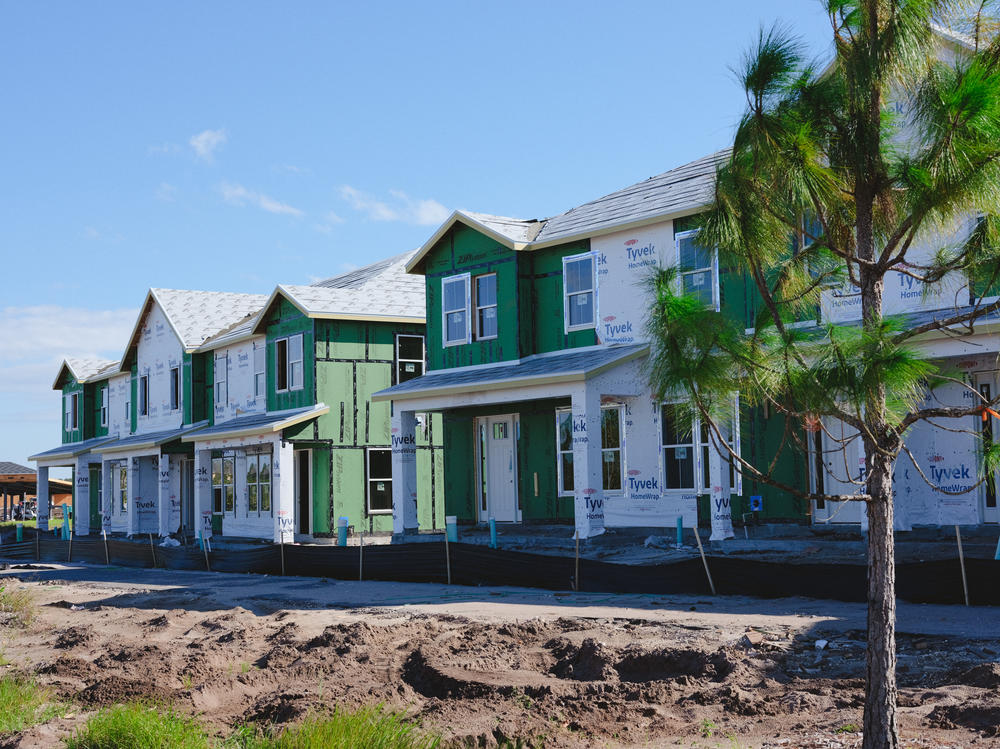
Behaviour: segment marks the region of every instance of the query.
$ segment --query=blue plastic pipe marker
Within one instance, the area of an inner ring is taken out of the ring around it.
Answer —
[[[454,543],[458,542],[457,527],[457,516],[446,516],[446,534],[449,542]]]
[[[683,544],[683,517],[678,515],[676,523],[676,543],[677,547],[681,547]]]
[[[338,546],[347,547],[347,535],[349,519],[348,517],[341,516],[338,520]]]
[[[495,518],[491,517],[489,519],[490,541],[490,548],[497,549],[497,534],[496,523]]]
[[[996,561],[1000,561],[1000,538],[998,538],[998,542],[997,547],[995,554],[995,559]]]

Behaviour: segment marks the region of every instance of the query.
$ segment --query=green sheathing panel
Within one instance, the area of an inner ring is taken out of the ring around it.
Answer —
[[[312,521],[313,535],[322,536],[330,535],[331,529],[336,529],[335,521],[331,519],[330,505],[331,483],[330,479],[331,465],[329,447],[314,447],[312,454],[313,508],[313,517]]]
[[[554,351],[594,345],[598,342],[595,330],[591,329],[566,333],[564,319],[563,268],[562,261],[564,257],[584,253],[590,250],[589,240],[583,240],[551,248],[519,254],[521,302],[522,347],[524,355]]]
[[[478,523],[476,475],[475,418],[483,416],[517,413],[520,421],[517,448],[518,474],[518,499],[523,522],[569,521],[574,518],[573,497],[558,497],[556,484],[555,409],[571,405],[567,398],[513,403],[481,408],[447,411],[444,415],[444,481],[446,514],[457,516],[460,521]],[[538,489],[535,493],[536,473]]]
[[[214,355],[210,352],[192,354],[184,353],[183,358],[182,374],[183,382],[183,416],[185,424],[191,424],[205,420],[214,421],[214,408],[208,407],[212,404],[213,396],[213,375]]]
[[[286,299],[280,297],[269,311],[266,320],[267,348],[267,411],[275,411],[306,407],[316,404],[315,381],[315,349],[313,320],[307,317]],[[303,334],[303,387],[296,390],[277,392],[276,361],[276,340],[299,333]]]
[[[101,469],[100,465],[89,467],[89,525],[92,532],[102,527],[102,520],[100,503]]]
[[[425,429],[417,429],[416,441],[417,445],[418,521],[421,530],[445,528],[444,475],[444,451],[441,446],[443,431],[443,418],[439,412],[424,416]]]
[[[68,378],[62,388],[61,415],[62,443],[69,443],[78,442],[85,439],[85,425],[87,421],[85,387],[73,378]],[[66,409],[67,397],[73,394],[79,394],[77,429],[67,429]]]
[[[462,224],[455,224],[424,258],[424,271],[426,282],[427,335],[428,368],[432,370],[510,360],[519,358],[517,270],[516,253],[487,236]],[[442,278],[469,272],[473,284],[475,276],[493,273],[497,274],[498,336],[494,339],[476,342],[473,311],[472,343],[443,347],[442,314]]]
[[[108,435],[109,428],[107,424],[101,426],[101,411],[103,400],[103,393],[108,387],[108,381],[102,381],[86,387],[92,392],[89,399],[92,404],[90,420],[91,419],[93,426],[91,434],[95,437],[102,437]]]

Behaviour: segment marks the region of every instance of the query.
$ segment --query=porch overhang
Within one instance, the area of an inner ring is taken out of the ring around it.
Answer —
[[[589,347],[535,355],[509,363],[438,370],[373,394],[372,402],[391,401],[408,410],[410,405],[426,408],[437,401],[443,409],[467,400],[469,404],[516,399],[534,399],[568,394],[570,388],[648,354],[648,344]]]
[[[115,440],[101,446],[94,451],[105,456],[112,454],[125,454],[158,449],[171,442],[178,441],[184,436],[197,431],[207,426],[207,420],[192,425],[184,426],[180,428],[144,434],[139,434]]]
[[[37,463],[41,466],[56,467],[68,465],[72,465],[78,457],[92,451],[100,452],[96,449],[110,442],[115,438],[107,437],[98,437],[74,443],[68,443],[34,455],[29,457],[30,461]]]
[[[228,439],[261,435],[266,436],[325,414],[329,412],[329,406],[320,403],[313,406],[268,413],[241,416],[224,423],[207,427],[181,437],[182,442],[195,442]]]

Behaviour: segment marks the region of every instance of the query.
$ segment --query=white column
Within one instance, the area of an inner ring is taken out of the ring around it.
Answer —
[[[171,498],[170,463],[169,455],[161,453],[157,465],[157,493],[156,497],[157,517],[157,529],[159,537],[164,537],[170,535]]]
[[[37,520],[36,524],[39,531],[47,531],[49,527],[50,503],[49,478],[49,467],[38,466],[36,475],[37,507]]]
[[[101,516],[102,530],[106,533],[111,533],[112,527],[114,493],[113,489],[114,485],[114,474],[111,463],[107,461],[102,461],[101,465],[102,499]]]
[[[140,461],[139,457],[131,457],[126,459],[127,471],[127,516],[127,535],[132,536],[138,534],[140,529],[139,506],[140,497],[139,493]]]
[[[572,393],[571,400],[573,423],[573,457],[575,525],[579,538],[584,539],[602,534],[604,530],[604,509],[601,440],[601,403],[600,394],[596,389],[585,385]]]
[[[294,491],[294,449],[292,443],[277,438],[274,444],[272,462],[272,505],[274,512],[274,543],[280,543],[283,539],[287,544],[294,539],[295,500]]]
[[[211,481],[211,451],[197,448],[196,443],[195,454],[194,506],[195,510],[194,529],[196,535],[211,527],[212,510]]]
[[[416,454],[416,423],[415,412],[402,410],[394,402],[391,420],[393,529],[394,534],[401,535],[418,529],[417,500],[418,488]]]
[[[90,529],[89,524],[90,481],[89,460],[83,456],[76,459],[75,474],[73,520],[74,535],[87,535]]]
[[[710,441],[708,452],[710,490],[711,541],[720,541],[734,538],[734,532],[732,523],[731,488],[729,470],[729,455],[723,456],[722,452],[714,446],[714,433],[710,431],[709,437]],[[730,441],[729,432],[727,424],[719,423],[718,428],[725,440]]]

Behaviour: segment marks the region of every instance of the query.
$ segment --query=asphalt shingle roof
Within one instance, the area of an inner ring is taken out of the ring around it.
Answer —
[[[35,474],[35,469],[12,462],[6,461],[0,461],[0,474]]]
[[[265,295],[210,291],[179,290],[155,288],[151,291],[180,337],[185,349],[192,349],[199,346],[212,336],[257,313],[268,299]]]
[[[35,460],[51,458],[72,457],[84,454],[92,449],[110,441],[113,438],[105,437],[98,437],[74,443],[67,443],[34,455],[29,456],[29,460],[35,461]]]
[[[526,243],[535,239],[543,225],[543,221],[535,220],[526,220],[462,210],[458,212],[517,243]]]
[[[63,361],[78,382],[82,382],[106,375],[114,374],[118,368],[118,362],[99,358],[87,358],[69,357]]]
[[[218,435],[236,431],[240,431],[258,428],[264,431],[270,426],[300,417],[311,412],[318,416],[327,411],[326,407],[309,406],[302,408],[284,411],[277,413],[260,413],[241,416],[199,430],[191,436],[197,441],[211,439]]]

